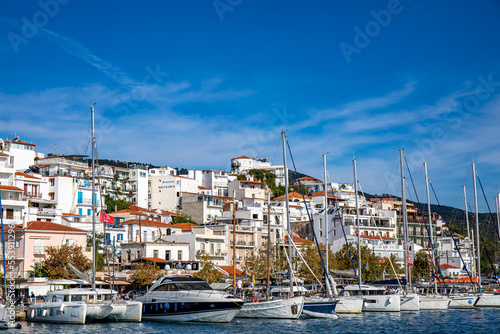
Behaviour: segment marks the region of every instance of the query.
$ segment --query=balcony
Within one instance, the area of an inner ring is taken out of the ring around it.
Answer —
[[[36,255],[45,255],[45,246],[34,246],[34,249],[33,254]]]
[[[240,241],[236,241],[236,247],[244,248],[247,247],[251,247],[249,248],[255,247],[255,242]],[[232,245],[235,243],[231,242]]]

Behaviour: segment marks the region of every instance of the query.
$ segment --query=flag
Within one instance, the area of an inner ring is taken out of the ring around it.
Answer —
[[[111,224],[115,224],[114,217],[102,211],[100,213],[100,221],[106,223]]]
[[[409,267],[412,268],[414,267],[411,255],[410,255],[408,256],[407,257],[407,262]]]

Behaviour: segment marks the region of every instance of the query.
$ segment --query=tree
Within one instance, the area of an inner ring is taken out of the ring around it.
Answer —
[[[316,283],[316,278],[322,280],[324,270],[318,250],[318,249],[315,243],[309,243],[301,252],[302,256],[307,264],[307,265],[300,261],[298,270],[299,276],[305,279],[305,283]],[[329,255],[329,268],[332,269],[337,266],[335,262],[334,254],[330,250]],[[326,249],[323,244],[320,244],[320,249]],[[325,258],[325,251],[322,251],[323,261]],[[309,266],[310,270],[306,267]]]
[[[116,199],[112,198],[108,193],[105,197],[105,202],[106,208],[105,212],[108,213],[114,212],[116,211],[129,209],[130,203],[121,199]]]
[[[100,251],[104,251],[106,250],[104,240],[104,233],[97,233],[96,235],[95,246],[96,247],[95,258],[96,271],[100,271],[104,268],[105,262],[103,257],[100,252]],[[87,250],[91,252],[93,244],[92,240],[92,236],[88,234],[87,239]]]
[[[237,180],[242,180],[246,181],[247,179],[245,175],[241,174],[237,175]]]
[[[136,272],[131,277],[132,281],[136,284],[141,288],[145,288],[151,286],[153,282],[161,276],[161,271],[159,267],[149,262],[143,264],[139,264],[136,268]]]
[[[428,253],[425,249],[420,249],[415,255],[413,263],[413,267],[411,271],[412,279],[415,283],[421,279],[429,279],[431,270],[430,265],[430,257]]]
[[[172,224],[183,223],[189,223],[197,225],[199,225],[198,223],[193,220],[192,219],[192,218],[186,215],[177,215],[179,216],[174,216],[172,219]]]
[[[215,264],[212,262],[211,257],[207,252],[203,252],[200,263],[201,269],[193,275],[202,279],[209,283],[220,282],[223,276],[221,272],[217,269]]]
[[[69,262],[82,272],[88,272],[91,268],[91,262],[83,253],[82,247],[78,245],[63,245],[59,247],[47,247],[46,250],[47,257],[42,261],[40,270],[42,274],[50,279],[73,278],[78,278],[76,274],[67,269],[66,266]]]

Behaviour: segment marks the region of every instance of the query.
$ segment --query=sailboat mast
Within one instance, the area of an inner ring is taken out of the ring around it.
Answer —
[[[237,286],[236,281],[236,216],[235,214],[236,210],[235,191],[234,189],[233,191],[233,287],[236,291]]]
[[[424,162],[424,166],[426,185],[426,190],[427,202],[428,212],[430,231],[431,251],[431,258],[433,266],[435,266],[436,265],[434,249],[433,229],[432,226],[431,207],[430,203],[429,186],[428,182],[429,182],[428,178],[427,169],[427,164],[428,163]],[[433,271],[434,277],[434,291],[437,295],[437,280],[436,273],[437,272]]]
[[[95,225],[95,205],[96,207],[95,198],[96,200],[95,191],[95,143],[94,120],[94,110],[95,102],[91,107],[91,120],[92,154],[92,201],[91,199],[92,207],[92,289],[95,290],[96,288],[95,280],[96,274],[95,257],[96,259]]]
[[[270,287],[270,252],[271,248],[270,244],[271,232],[271,220],[270,199],[270,191],[268,191],[268,216],[267,214],[268,220],[268,230],[267,251],[267,292],[269,295]]]
[[[402,203],[402,207],[403,229],[403,240],[404,260],[405,278],[406,280],[404,290],[405,288],[405,293],[408,293],[409,272],[408,263],[408,237],[407,233],[408,229],[407,212],[406,200],[405,183],[403,163],[403,149],[400,149],[400,167],[401,181]]]
[[[327,191],[327,179],[326,158],[326,154],[322,154],[323,158],[324,176],[324,209],[325,231],[325,243],[326,247],[325,256],[325,266],[326,270],[325,275],[325,279],[327,290],[328,296],[331,297],[332,295],[329,278],[329,264],[328,260],[329,254],[329,249],[328,245],[329,245],[328,239],[329,235],[328,220],[328,213],[327,208],[328,210]]]
[[[498,193],[496,198],[495,199],[496,210],[497,218],[497,224],[498,228],[499,238],[500,240],[500,193]]]
[[[476,174],[475,163],[472,163],[473,184],[474,196],[475,215],[476,233],[476,237],[477,267],[478,287],[480,293],[481,291],[481,276],[480,253],[480,242],[479,223],[478,206],[477,199],[476,178]]]
[[[284,131],[282,131],[282,135],[283,157],[284,167],[285,179],[285,183],[286,213],[285,211],[287,221],[288,239],[288,248],[290,264],[289,265],[288,271],[290,291],[290,297],[293,297],[294,294],[293,289],[293,281],[292,258],[292,252],[291,239],[293,236],[291,230],[289,212],[289,196],[288,192],[289,182],[289,178],[286,160],[286,144],[285,146],[286,135]]]
[[[474,258],[473,251],[474,249],[473,244],[473,240],[471,240],[468,211],[467,202],[466,188],[464,184],[463,187],[464,200],[465,210],[465,218],[466,222],[467,234],[469,246],[469,257],[473,260],[470,262],[474,263]],[[473,266],[475,265],[473,264],[472,264]],[[472,244],[472,248],[471,246]]]
[[[355,199],[356,218],[357,228],[357,232],[358,254],[358,271],[359,279],[358,281],[360,285],[362,283],[361,266],[361,253],[360,232],[359,212],[358,201],[357,179],[357,177],[356,160],[354,157],[353,161],[354,177]]]

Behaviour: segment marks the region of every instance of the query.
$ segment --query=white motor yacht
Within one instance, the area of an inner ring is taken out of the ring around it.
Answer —
[[[146,294],[135,299],[143,303],[143,320],[160,321],[187,321],[210,322],[229,322],[234,318],[244,304],[244,301],[231,295],[217,290],[213,290],[207,282],[199,278],[188,276],[164,276],[156,281]]]
[[[72,288],[52,291],[48,293],[44,302],[32,304],[28,306],[27,317],[28,321],[37,322],[69,323],[74,324],[83,324],[87,322],[98,321],[123,321],[140,322],[142,317],[142,303],[135,301],[127,301],[115,300],[116,292],[112,290],[106,289]]]

